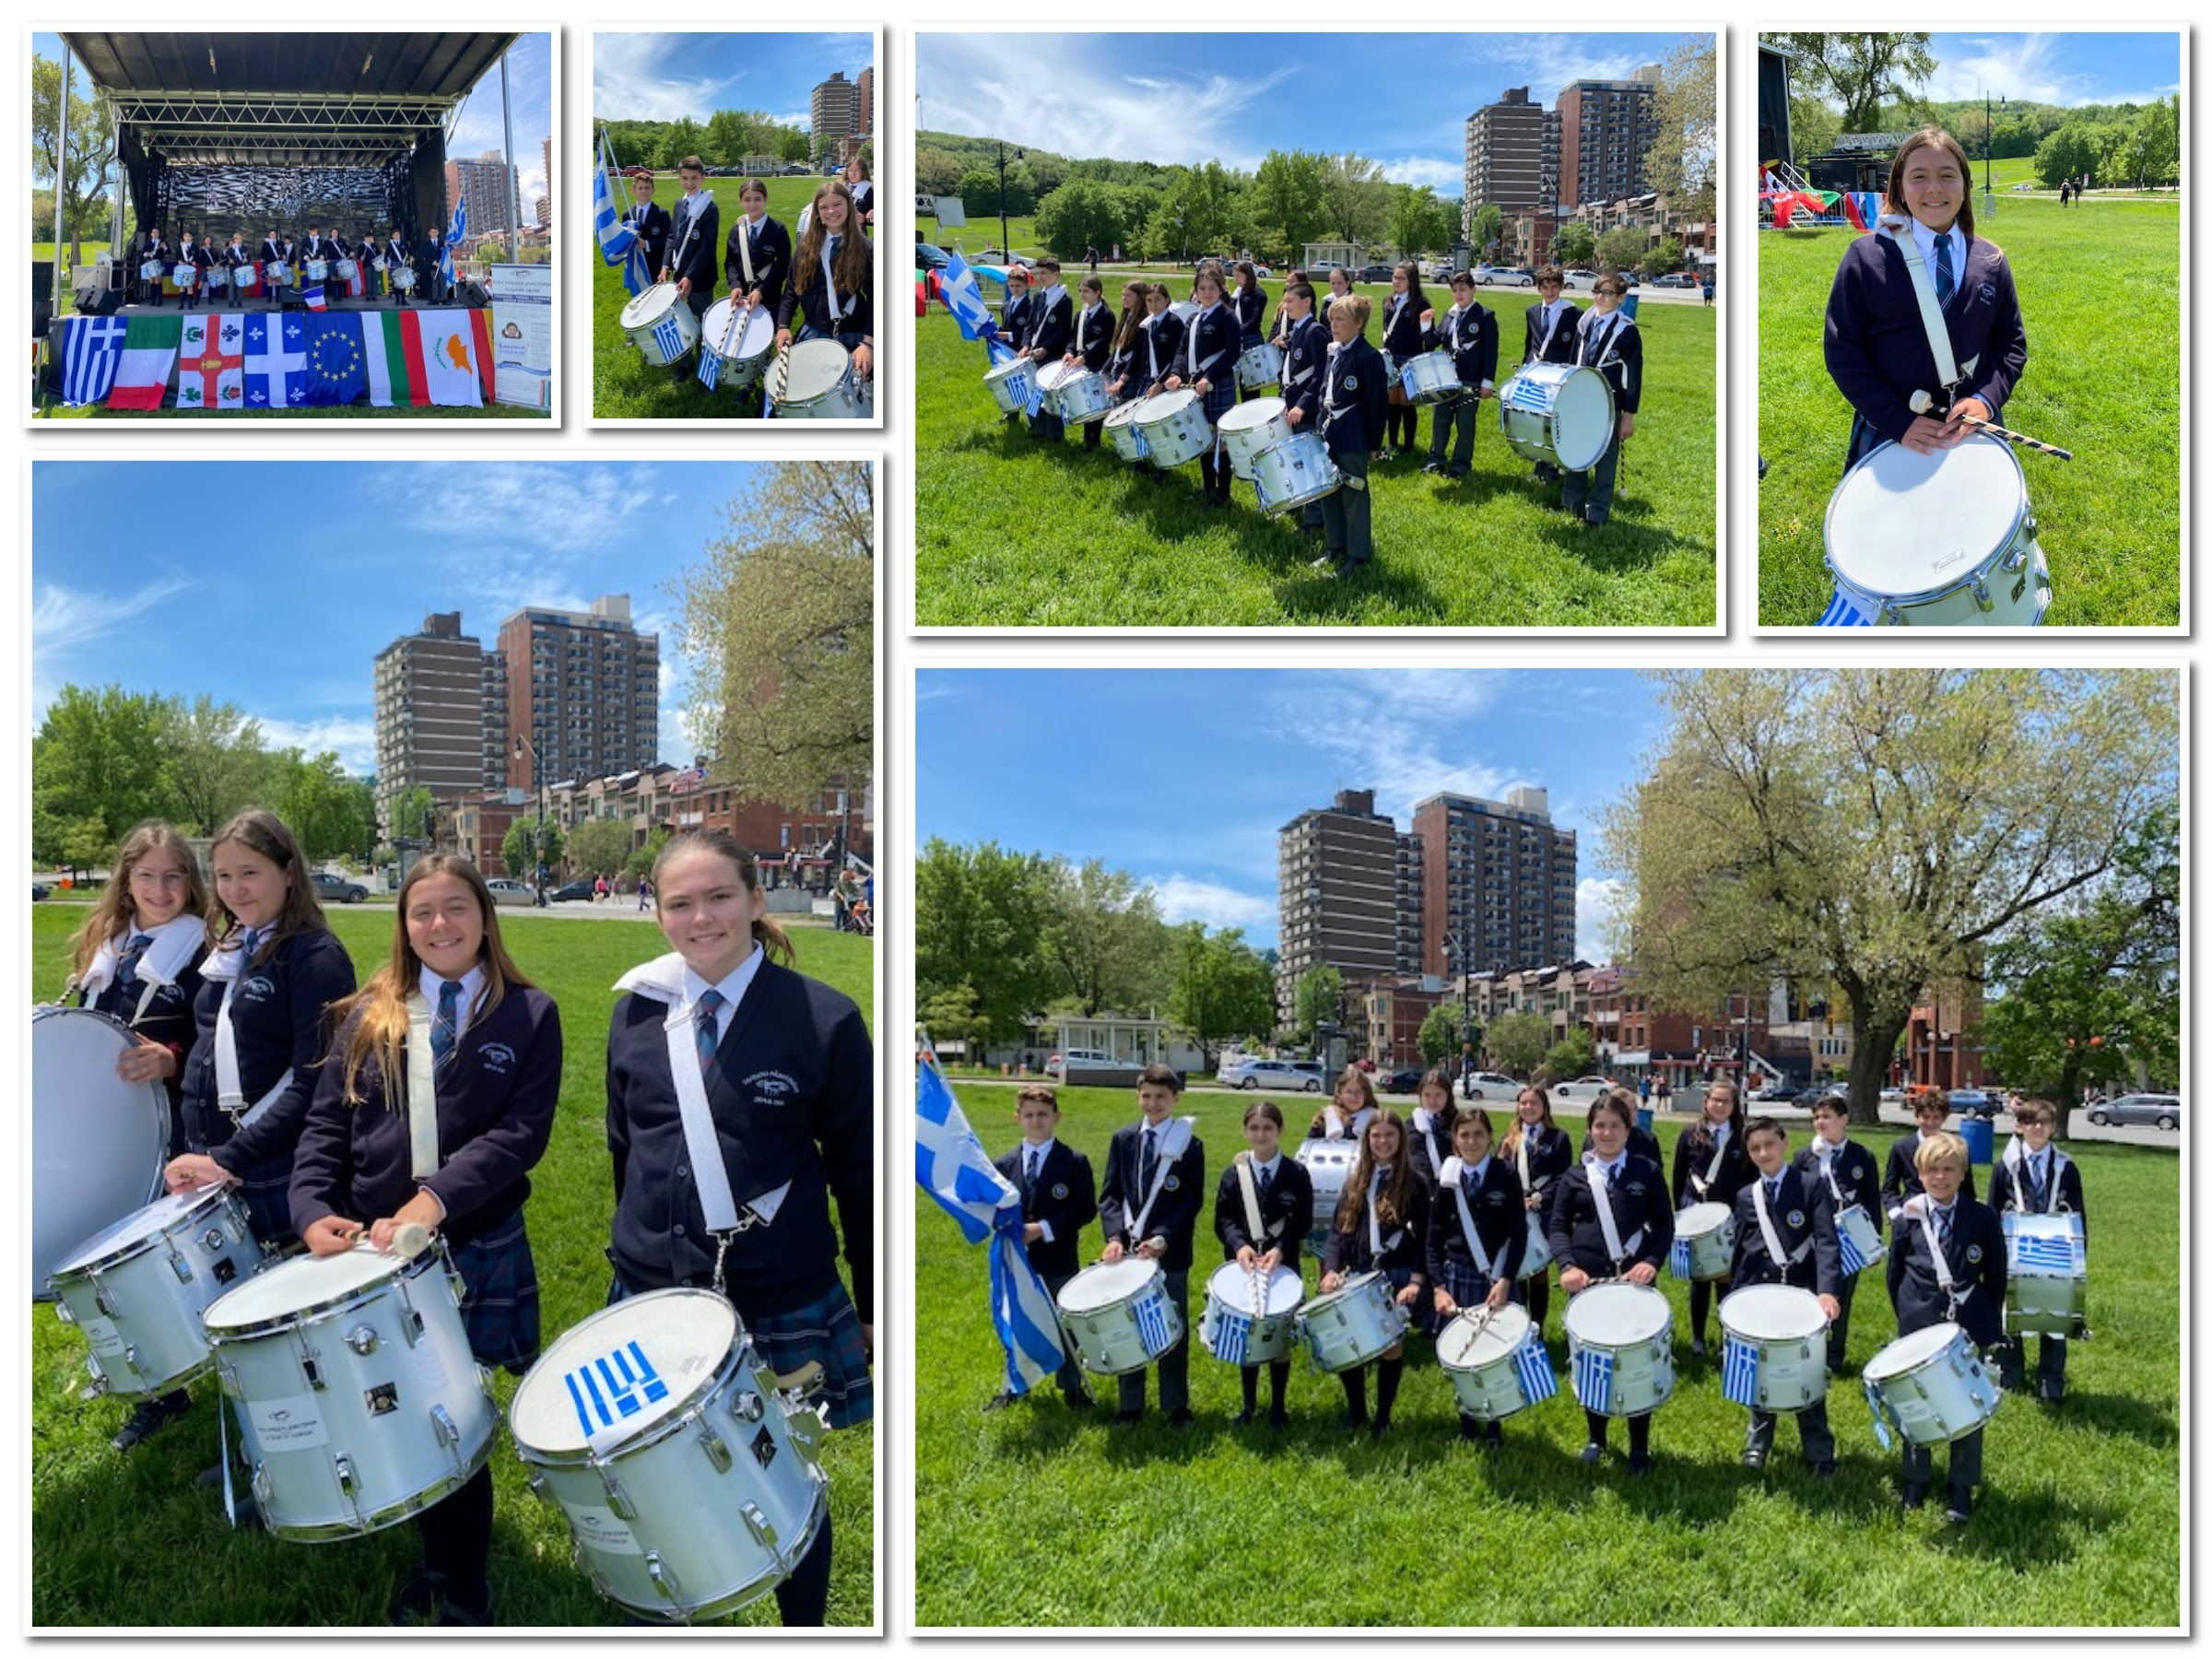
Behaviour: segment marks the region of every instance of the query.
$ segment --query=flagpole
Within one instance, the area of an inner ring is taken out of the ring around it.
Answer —
[[[512,263],[520,264],[519,246],[520,218],[516,180],[518,171],[514,150],[507,65],[509,51],[503,50],[500,59],[500,88],[505,137],[506,178],[509,212],[508,238]]]
[[[61,88],[55,154],[56,159],[53,181],[54,203],[54,244],[53,259],[53,284],[51,300],[54,314],[59,315],[65,287],[63,273],[64,208],[68,156],[69,103],[73,71],[73,55],[65,39],[62,63]]]

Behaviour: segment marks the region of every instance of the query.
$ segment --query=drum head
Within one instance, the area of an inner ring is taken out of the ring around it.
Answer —
[[[164,1230],[192,1212],[207,1195],[204,1191],[182,1194],[166,1194],[145,1207],[106,1228],[85,1241],[53,1269],[56,1275],[69,1273],[115,1255]]]
[[[160,1083],[127,1084],[115,1075],[116,1061],[134,1040],[121,1024],[93,1010],[56,1008],[34,1012],[31,1028],[33,1108],[33,1217],[32,1295],[45,1298],[49,1274],[95,1234],[144,1207],[159,1194],[170,1117],[166,1092]]]
[[[1688,1206],[1677,1214],[1676,1224],[1677,1235],[1697,1237],[1716,1230],[1726,1223],[1733,1212],[1730,1206],[1716,1201]]]
[[[1109,429],[1133,425],[1143,406],[1141,402],[1129,402],[1117,406],[1105,418],[1105,424]]]
[[[1188,387],[1159,393],[1142,402],[1137,418],[1140,425],[1172,418],[1183,409],[1197,404],[1198,394]]]
[[[1882,1348],[1865,1363],[1862,1374],[1867,1382],[1877,1382],[1911,1371],[1947,1347],[1962,1332],[1956,1324],[1943,1323],[1900,1336]]]
[[[619,322],[625,330],[650,326],[654,320],[673,307],[677,302],[677,291],[674,284],[655,284],[632,299],[624,306]]]
[[[790,348],[782,402],[806,402],[829,393],[848,375],[851,354],[834,340],[799,341]]]
[[[1665,1330],[1671,1322],[1671,1311],[1665,1296],[1655,1288],[1623,1283],[1595,1285],[1574,1296],[1569,1302],[1565,1322],[1571,1335],[1606,1347],[1619,1347],[1647,1341]]]
[[[1208,1279],[1209,1294],[1236,1312],[1249,1313],[1255,1304],[1252,1282],[1255,1276],[1234,1261],[1218,1267]],[[1298,1274],[1279,1265],[1269,1274],[1260,1312],[1270,1316],[1294,1312],[1302,1299],[1303,1282]]]
[[[1594,465],[1608,445],[1616,421],[1610,388],[1596,370],[1578,368],[1561,379],[1554,403],[1555,429],[1561,465],[1570,470],[1580,470]]]
[[[1380,1273],[1372,1270],[1347,1277],[1336,1291],[1312,1299],[1305,1303],[1306,1312],[1312,1314],[1336,1303],[1360,1295],[1370,1283],[1382,1283],[1387,1292],[1387,1283]]]
[[[277,1321],[344,1300],[394,1275],[408,1265],[410,1259],[363,1246],[330,1256],[299,1255],[275,1265],[224,1295],[209,1307],[203,1318],[211,1333],[241,1330]]]
[[[1065,382],[1077,378],[1088,371],[1081,363],[1071,365],[1061,361],[1045,365],[1038,371],[1038,380],[1041,387],[1048,392],[1055,391]]]
[[[729,356],[741,360],[760,357],[771,350],[776,331],[771,309],[763,305],[753,310],[739,327]]]
[[[1762,1285],[1736,1289],[1722,1300],[1718,1311],[1724,1329],[1755,1339],[1808,1338],[1825,1331],[1829,1323],[1813,1291],[1783,1285]]]
[[[1222,417],[1218,425],[1219,430],[1226,433],[1259,427],[1284,416],[1287,406],[1283,398],[1271,396],[1251,400],[1239,405]]]
[[[1070,1313],[1086,1312],[1126,1300],[1161,1272],[1156,1263],[1147,1259],[1126,1257],[1119,1263],[1096,1265],[1078,1274],[1063,1288],[1058,1296],[1059,1306]]]
[[[731,334],[732,352],[724,355],[733,355],[737,333],[732,330],[730,322],[733,300],[726,297],[712,304],[701,318],[701,341],[719,351],[726,331]]]
[[[1868,594],[1900,597],[1949,589],[1975,573],[2009,543],[2028,505],[2024,476],[2010,445],[1978,433],[1952,449],[1924,457],[1893,442],[1883,444],[1852,468],[1831,499],[1826,516],[1825,544],[1836,574],[1844,582]]]
[[[607,1426],[596,1414],[602,1405],[628,1438],[684,1409],[729,1353],[739,1326],[730,1302],[706,1289],[671,1289],[627,1299],[586,1318],[552,1344],[517,1388],[510,1410],[510,1424],[517,1442],[547,1453],[582,1453],[592,1432]],[[585,1374],[599,1391],[595,1401]]]
[[[1017,357],[990,370],[984,377],[986,385],[1021,378],[1025,372],[1033,369],[1032,363],[1025,357]]]
[[[1491,1362],[1513,1351],[1527,1338],[1531,1322],[1524,1308],[1510,1302],[1492,1312],[1477,1331],[1478,1313],[1464,1312],[1454,1318],[1436,1340],[1439,1364],[1463,1370]]]

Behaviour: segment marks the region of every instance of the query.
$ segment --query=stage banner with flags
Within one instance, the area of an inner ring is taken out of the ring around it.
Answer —
[[[175,315],[134,313],[129,317],[120,359],[106,406],[112,408],[159,409],[175,371],[182,338],[183,319]]]
[[[487,316],[483,310],[407,310],[361,314],[366,329],[365,365],[370,403],[374,406],[482,406],[492,358]]]
[[[103,403],[113,387],[122,357],[128,324],[123,316],[96,317],[76,315],[56,319],[50,334],[57,358],[65,406],[80,406]]]
[[[368,390],[360,318],[354,313],[310,317],[305,336],[306,371],[303,379],[302,406],[341,406],[359,401]]]
[[[305,320],[298,315],[251,314],[246,317],[244,373],[245,401],[248,408],[279,408],[298,406],[305,402]]]
[[[917,1182],[951,1216],[971,1245],[989,1240],[991,1315],[1006,1355],[1006,1387],[1018,1396],[1054,1374],[1065,1360],[1065,1349],[1053,1299],[1022,1247],[1022,1203],[1018,1190],[999,1173],[971,1128],[950,1088],[932,1059],[924,1056],[919,1068],[916,1129]]]
[[[244,347],[246,317],[236,313],[211,313],[184,319],[178,372],[176,406],[179,410],[239,410],[244,407]]]

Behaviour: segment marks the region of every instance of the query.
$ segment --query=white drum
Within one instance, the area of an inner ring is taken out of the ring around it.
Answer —
[[[1869,1400],[1895,1431],[1913,1445],[1931,1446],[1952,1441],[1984,1426],[1994,1415],[2003,1394],[1962,1327],[1946,1322],[1901,1336],[1880,1349],[1865,1366],[1863,1377]]]
[[[1336,1291],[1307,1300],[1299,1314],[1300,1332],[1319,1370],[1339,1373],[1371,1361],[1400,1341],[1411,1323],[1407,1311],[1397,1303],[1389,1280],[1379,1271],[1350,1276]]]
[[[306,261],[305,271],[307,280],[319,283],[324,281],[329,274],[329,262],[320,259]]]
[[[142,280],[152,282],[159,282],[166,273],[167,268],[163,261],[155,258],[145,261],[139,268],[139,275]]]
[[[997,406],[1006,414],[1026,414],[1040,387],[1035,362],[1025,355],[1019,355],[990,369],[983,377],[985,385]]]
[[[1249,482],[1254,478],[1253,463],[1259,453],[1290,439],[1295,431],[1286,418],[1287,404],[1280,397],[1264,397],[1242,402],[1222,416],[1218,427],[1235,477]]]
[[[1208,1280],[1206,1301],[1200,1327],[1200,1341],[1214,1358],[1237,1366],[1252,1366],[1288,1358],[1298,1339],[1298,1312],[1305,1288],[1299,1273],[1280,1265],[1266,1276],[1259,1275],[1232,1261],[1217,1269]]]
[[[390,273],[390,284],[394,290],[403,293],[411,292],[417,285],[416,274],[410,265],[400,265],[393,267]],[[689,317],[688,306],[681,307],[684,315]],[[645,291],[649,294],[654,290],[649,288]],[[694,318],[693,324],[695,332],[696,322]],[[629,312],[626,306],[625,316]]]
[[[335,262],[333,267],[337,277],[342,280],[349,283],[360,275],[359,261],[352,258],[344,258]]]
[[[1676,1216],[1674,1241],[1668,1268],[1675,1277],[1692,1280],[1712,1280],[1726,1277],[1732,1265],[1736,1227],[1731,1207],[1724,1203],[1711,1202],[1688,1206]]]
[[[1168,309],[1186,324],[1199,313],[1199,307],[1194,300],[1188,300],[1171,303]]]
[[[1058,1293],[1057,1305],[1062,1326],[1084,1369],[1103,1375],[1117,1375],[1142,1369],[1173,1348],[1184,1335],[1182,1317],[1167,1294],[1164,1274],[1154,1261],[1130,1256],[1112,1264],[1100,1263],[1076,1275]]]
[[[1813,1292],[1784,1285],[1759,1285],[1736,1289],[1720,1300],[1718,1314],[1723,1332],[1723,1393],[1724,1397],[1752,1409],[1779,1413],[1796,1412],[1826,1397],[1828,1378],[1826,1337],[1830,1323]]]
[[[1518,1278],[1525,1280],[1542,1276],[1549,1267],[1553,1259],[1540,1209],[1527,1212],[1527,1240]]]
[[[1212,446],[1214,436],[1198,394],[1187,387],[1159,393],[1145,400],[1135,419],[1145,438],[1150,464],[1159,470],[1171,470],[1199,457]]]
[[[272,263],[265,266],[265,276],[271,287],[284,287],[294,286],[296,282],[296,273],[293,266],[285,263]]]
[[[1549,463],[1567,471],[1585,470],[1597,463],[1610,441],[1617,423],[1612,388],[1594,368],[1540,362],[1524,366],[1499,390],[1498,402],[1502,433],[1509,446],[1525,460]]]
[[[91,1366],[99,1387],[118,1395],[147,1396],[163,1394],[204,1373],[212,1362],[202,1313],[234,1285],[262,1271],[264,1250],[253,1237],[243,1203],[221,1186],[184,1194],[168,1194],[88,1240],[55,1268],[51,1282],[61,1318],[81,1329],[91,1347]]]
[[[390,269],[391,263],[385,256],[380,255],[371,261],[371,269],[375,272],[381,274]]]
[[[873,417],[872,382],[856,377],[852,354],[835,339],[820,338],[795,342],[769,370],[768,393],[773,418],[788,419],[860,419]]]
[[[1606,1417],[1630,1418],[1652,1412],[1670,1398],[1675,1380],[1671,1343],[1671,1309],[1665,1296],[1655,1288],[1624,1282],[1593,1285],[1571,1299],[1563,1320],[1569,1339],[1571,1376],[1575,1395],[1586,1409]]]
[[[1440,403],[1458,397],[1466,389],[1461,385],[1451,354],[1441,351],[1430,351],[1407,358],[1399,367],[1398,377],[1403,390],[1411,402],[1423,405]]]
[[[178,261],[173,266],[171,275],[177,287],[183,291],[189,291],[195,286],[198,274],[196,265],[187,261]]]
[[[1278,383],[1284,368],[1284,355],[1280,347],[1272,342],[1263,342],[1245,348],[1237,359],[1235,366],[1236,382],[1240,387],[1248,389]]]
[[[1328,1234],[1358,1153],[1358,1141],[1348,1136],[1337,1141],[1314,1136],[1302,1142],[1294,1156],[1309,1174],[1313,1194],[1310,1237],[1322,1238]]]
[[[485,1464],[498,1422],[490,1378],[473,1358],[460,1310],[461,1284],[441,1246],[412,1260],[361,1245],[332,1257],[300,1256],[277,1264],[216,1300],[204,1319],[223,1393],[237,1404],[254,1457],[251,1485],[265,1525],[275,1535],[312,1542],[355,1536],[402,1523],[458,1489]]]
[[[1978,432],[1951,449],[1922,456],[1895,442],[1884,442],[1851,467],[1830,499],[1824,524],[1826,560],[1837,587],[1878,626],[2026,626],[2040,623],[2049,602],[2051,586],[2021,465],[2010,444]]]
[[[671,367],[689,355],[696,346],[700,333],[699,321],[672,282],[653,285],[627,302],[620,314],[620,327],[651,364]],[[394,287],[403,290],[413,288],[412,273],[403,267],[394,273]]]
[[[1254,456],[1252,474],[1260,510],[1265,515],[1284,512],[1335,492],[1343,487],[1343,477],[1328,453],[1324,441],[1316,433],[1299,432]]]
[[[757,382],[772,359],[775,329],[772,312],[765,304],[746,312],[733,297],[726,297],[711,305],[701,321],[700,340],[720,357],[721,365],[716,382],[717,389],[742,390]],[[733,306],[742,314],[734,324]]]
[[[126,1083],[116,1075],[117,1061],[137,1041],[124,1024],[97,1010],[50,1006],[32,1009],[30,1025],[33,1155],[30,1185],[33,1237],[30,1265],[33,1299],[51,1297],[49,1278],[88,1240],[122,1218],[135,1215],[159,1194],[171,1113],[166,1090],[159,1082]]]
[[[676,1288],[630,1297],[587,1318],[552,1346],[517,1386],[508,1421],[535,1492],[557,1504],[568,1521],[577,1563],[601,1594],[647,1618],[671,1623],[718,1618],[769,1594],[798,1566],[826,1515],[827,1477],[818,1462],[822,1418],[771,1373],[727,1300],[703,1289]]]
[[[1143,399],[1125,402],[1114,407],[1105,419],[1105,435],[1121,458],[1133,465],[1144,463],[1149,456],[1144,435],[1135,422],[1143,406]]]
[[[1451,1382],[1461,1411],[1480,1421],[1499,1421],[1558,1394],[1558,1381],[1536,1329],[1524,1308],[1510,1302],[1497,1309],[1462,1312],[1444,1327],[1436,1339],[1437,1361]]]
[[[2032,1214],[2007,1209],[2000,1214],[2008,1255],[2005,1317],[2007,1333],[2071,1338],[2083,1335],[2086,1323],[2086,1237],[2082,1217],[2077,1213]]]
[[[208,275],[208,286],[211,292],[228,292],[231,285],[233,273],[230,267],[220,265],[211,266]]]
[[[1060,363],[1048,364],[1039,372],[1038,382],[1043,394],[1043,409],[1057,414],[1065,422],[1080,425],[1103,417],[1113,406],[1102,377],[1081,364]]]
[[[1841,1267],[1847,1275],[1854,1275],[1886,1259],[1888,1248],[1867,1211],[1862,1206],[1851,1205],[1835,1216]]]

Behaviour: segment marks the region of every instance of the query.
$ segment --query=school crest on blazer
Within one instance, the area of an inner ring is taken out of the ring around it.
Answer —
[[[771,1099],[797,1093],[798,1084],[790,1075],[779,1070],[764,1070],[747,1077],[742,1080],[746,1086],[754,1089],[759,1094]]]
[[[1978,1243],[1970,1243],[1966,1253],[1967,1261],[1971,1264],[1979,1264],[1983,1258],[1983,1247]]]
[[[490,1042],[483,1045],[477,1052],[479,1063],[485,1071],[493,1075],[504,1076],[512,1068],[516,1058],[515,1052],[509,1044],[502,1042]]]
[[[1788,1213],[1786,1219],[1787,1225],[1794,1230],[1802,1230],[1806,1224],[1806,1213],[1800,1209],[1794,1209]]]
[[[1065,1200],[1069,1195],[1070,1190],[1066,1182],[1055,1182],[1050,1190],[1052,1197],[1056,1200]]]
[[[267,973],[254,973],[241,979],[238,984],[238,998],[243,1002],[256,1003],[269,1000],[275,994],[276,986],[273,979]]]

